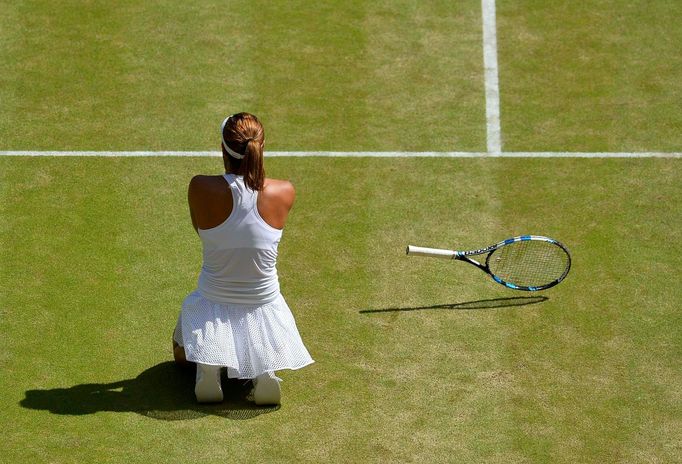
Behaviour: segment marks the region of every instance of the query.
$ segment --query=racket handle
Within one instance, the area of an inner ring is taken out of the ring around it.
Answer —
[[[456,255],[456,251],[443,249],[439,249],[420,247],[408,245],[406,251],[407,255],[421,256],[442,258],[447,259],[454,259]]]

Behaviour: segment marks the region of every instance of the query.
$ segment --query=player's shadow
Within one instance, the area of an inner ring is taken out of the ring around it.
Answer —
[[[360,310],[359,313],[364,314],[394,312],[399,312],[425,310],[439,309],[456,310],[466,310],[487,309],[529,305],[541,303],[549,299],[548,297],[537,295],[538,296],[520,297],[513,297],[489,299],[458,303],[408,307],[397,307],[377,309],[368,309]]]
[[[222,383],[225,399],[222,403],[210,404],[198,404],[194,396],[195,368],[180,368],[173,362],[164,362],[147,369],[135,378],[102,384],[85,384],[64,388],[26,391],[24,399],[19,404],[28,409],[47,410],[55,414],[68,415],[84,415],[103,411],[122,412],[133,412],[161,420],[183,420],[194,419],[209,415],[214,415],[236,420],[244,420],[277,410],[280,406],[260,407],[245,399],[252,385],[248,381],[224,378]]]

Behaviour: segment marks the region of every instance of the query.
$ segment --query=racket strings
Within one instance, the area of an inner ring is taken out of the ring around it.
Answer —
[[[551,242],[530,240],[515,242],[493,251],[488,260],[490,272],[506,282],[525,287],[540,287],[556,281],[563,277],[569,267],[569,256],[561,247]]]

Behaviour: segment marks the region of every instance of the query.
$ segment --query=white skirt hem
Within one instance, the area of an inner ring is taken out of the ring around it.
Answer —
[[[210,365],[227,367],[228,378],[250,379],[267,372],[300,369],[314,362],[301,340],[294,318],[284,298],[280,295],[274,301],[259,305],[216,303],[202,296],[197,290],[185,298],[173,338],[184,347],[187,361]]]

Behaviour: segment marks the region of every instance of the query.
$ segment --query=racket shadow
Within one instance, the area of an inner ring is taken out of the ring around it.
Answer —
[[[519,297],[512,297],[489,299],[480,300],[458,303],[423,306],[407,307],[399,307],[376,309],[366,309],[358,311],[361,314],[371,314],[393,312],[404,312],[424,310],[446,309],[451,310],[476,310],[523,306],[531,305],[541,303],[548,300],[547,296],[539,296]]]
[[[235,420],[246,420],[278,410],[279,406],[263,407],[247,401],[246,397],[250,389],[250,383],[243,380],[227,379],[223,372],[222,385],[225,399],[222,403],[210,404],[198,404],[194,396],[195,367],[181,368],[173,362],[163,362],[146,370],[134,378],[107,383],[80,384],[65,388],[26,391],[24,399],[19,404],[26,409],[47,410],[54,414],[65,415],[85,415],[103,411],[114,412],[134,412],[151,418],[168,421],[196,419],[209,415],[213,415]]]

